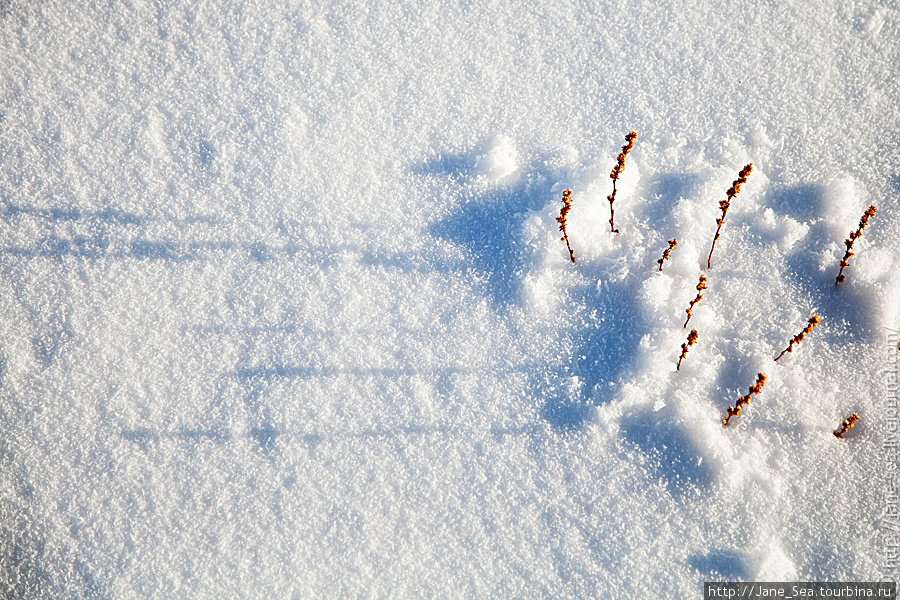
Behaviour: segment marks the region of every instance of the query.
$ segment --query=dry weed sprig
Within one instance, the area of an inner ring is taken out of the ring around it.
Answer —
[[[740,171],[738,179],[734,181],[731,188],[727,191],[725,200],[720,201],[719,205],[723,215],[716,220],[717,228],[708,258],[707,268],[711,268],[711,259],[715,246],[716,242],[719,238],[721,229],[732,200],[739,192],[741,187],[747,180],[748,175],[752,172],[753,164],[749,163]]]
[[[611,232],[618,233],[618,231],[615,227],[614,222],[614,210],[613,205],[617,191],[616,186],[619,176],[623,171],[626,158],[628,154],[634,146],[634,142],[637,136],[636,132],[632,131],[625,135],[626,144],[622,148],[620,153],[617,158],[617,163],[612,170],[610,176],[613,182],[613,192],[606,198],[609,202],[611,216],[609,221],[611,228]]]
[[[727,408],[727,416],[723,420],[723,424],[727,426],[731,417],[740,415],[742,411],[741,407],[745,405],[749,404],[752,395],[759,394],[766,381],[766,375],[763,373],[759,373],[755,384],[750,386],[747,394],[739,398],[735,406]]]
[[[814,314],[808,321],[808,325],[797,335],[791,339],[788,347],[777,356],[774,360],[777,361],[786,353],[791,353],[794,344],[798,344],[804,340],[806,335],[810,333],[821,321],[821,318]]]
[[[575,256],[568,239],[566,230],[567,222],[567,215],[571,208],[571,189],[566,189],[562,194],[562,199],[563,205],[561,209],[560,214],[555,220],[560,224],[559,229],[563,234],[561,240],[566,242],[571,261],[574,263],[576,260]]]
[[[849,233],[850,237],[845,240],[846,250],[845,254],[840,263],[840,270],[835,282],[835,286],[844,281],[845,278],[843,274],[844,269],[848,266],[848,261],[854,254],[851,250],[854,243],[861,236],[863,231],[867,225],[868,219],[878,211],[875,206],[871,205],[865,212],[861,218],[858,228],[855,232]]]
[[[690,347],[695,344],[698,338],[698,334],[696,329],[692,329],[687,338],[687,342],[681,345],[682,351],[681,355],[679,358],[676,370],[680,370],[680,366],[683,360],[688,352]]]
[[[858,414],[854,413],[849,417],[841,423],[839,430],[833,432],[835,436],[840,439],[848,430],[853,428],[855,424],[859,419]]]
[[[669,246],[664,252],[661,259],[656,262],[659,264],[659,271],[662,271],[664,261],[668,259],[671,251],[677,247],[677,239],[672,239],[668,241]]]
[[[706,276],[701,274],[699,280],[699,282],[696,288],[698,292],[697,296],[690,302],[689,306],[686,310],[687,318],[684,324],[683,328],[685,328],[692,317],[692,310],[694,306],[702,300],[703,296],[702,291],[707,289],[707,280]]]

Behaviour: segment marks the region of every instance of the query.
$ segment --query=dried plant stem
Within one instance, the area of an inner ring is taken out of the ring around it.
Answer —
[[[696,329],[692,329],[687,338],[687,342],[681,345],[682,351],[677,364],[676,370],[680,370],[680,366],[683,360],[688,352],[690,347],[695,344],[698,338],[698,334]]]
[[[571,261],[576,262],[575,256],[568,239],[566,230],[567,222],[567,215],[571,208],[571,189],[566,189],[562,195],[562,199],[563,205],[561,209],[560,214],[556,219],[559,224],[559,230],[563,233],[561,240],[566,242]]]
[[[777,356],[774,360],[777,361],[786,353],[791,353],[794,344],[798,344],[804,340],[806,335],[810,333],[821,321],[820,317],[813,315],[808,321],[808,325],[797,335],[792,338],[788,347]]]
[[[689,306],[686,310],[687,318],[684,324],[683,328],[685,328],[692,317],[692,310],[696,304],[697,304],[702,300],[703,296],[702,291],[707,289],[707,280],[706,276],[701,274],[699,280],[699,282],[696,288],[698,292],[697,296],[690,302]]]
[[[739,398],[734,408],[730,407],[727,410],[727,416],[723,420],[723,424],[727,426],[731,417],[740,415],[742,411],[741,407],[749,403],[753,395],[759,394],[766,381],[766,375],[763,373],[759,373],[755,384],[750,386],[747,394]]]
[[[843,271],[848,265],[848,261],[854,254],[851,250],[855,241],[861,236],[863,231],[867,225],[868,219],[878,211],[875,206],[871,205],[865,212],[861,218],[857,231],[849,233],[850,237],[845,240],[846,251],[844,256],[840,263],[840,270],[835,282],[835,286],[844,281]]]
[[[668,241],[669,246],[664,252],[661,259],[656,262],[659,264],[659,271],[661,272],[663,268],[663,264],[665,260],[669,259],[670,252],[677,247],[677,239],[672,239]]]
[[[617,163],[612,170],[610,176],[613,182],[613,191],[607,198],[610,205],[610,212],[611,216],[609,221],[611,228],[611,232],[618,233],[614,223],[614,209],[613,205],[617,190],[617,183],[619,176],[623,171],[626,158],[628,154],[634,146],[634,142],[637,136],[636,132],[631,131],[625,136],[626,144],[622,148],[620,153],[617,158]]]
[[[722,215],[716,220],[717,228],[708,258],[707,268],[711,268],[711,258],[723,224],[732,199],[739,193],[741,187],[747,180],[748,175],[752,172],[753,164],[749,163],[740,171],[738,179],[733,182],[732,187],[726,192],[726,199],[719,202]]]
[[[859,419],[858,414],[854,413],[849,417],[841,423],[840,429],[834,432],[835,437],[841,439],[848,430],[853,428],[855,424]]]

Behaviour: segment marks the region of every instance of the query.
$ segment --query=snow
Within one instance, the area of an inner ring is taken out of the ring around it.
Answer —
[[[0,594],[9,598],[610,597],[697,597],[705,580],[897,580],[885,551],[893,518],[886,499],[895,480],[885,370],[897,354],[887,335],[900,328],[900,223],[895,212],[900,185],[900,12],[888,2],[816,0],[758,5],[723,0],[642,2],[255,2],[229,0],[80,3],[0,1]],[[755,167],[728,212],[709,270],[706,261],[724,193],[750,161]],[[616,189],[616,234],[609,233],[610,170],[629,130],[639,134]],[[837,288],[834,283],[846,239],[870,203],[877,207]],[[766,387],[726,429],[720,421],[762,371]],[[565,188],[573,191],[567,232],[578,262],[571,263],[556,220]],[[777,364],[773,360],[815,313],[823,322]],[[701,273],[710,280],[687,328],[682,325]],[[842,441],[830,434],[854,411],[861,420]],[[700,336],[676,372],[680,347],[692,327]],[[672,237],[679,243],[660,273],[657,262]]]

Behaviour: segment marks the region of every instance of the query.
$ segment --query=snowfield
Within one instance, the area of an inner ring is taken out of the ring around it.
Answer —
[[[87,2],[0,0],[0,595],[10,598],[699,598],[704,581],[897,581],[900,565],[890,553],[899,529],[896,377],[900,323],[900,9],[891,2],[815,0],[762,4],[728,0],[391,2],[187,0]],[[639,134],[617,187],[614,234],[609,232],[610,171],[630,129]],[[748,162],[755,167],[729,209],[709,270],[705,264],[725,193]],[[879,209],[855,244],[841,286],[834,285],[847,238],[870,204]],[[721,420],[759,374],[766,385],[726,428]],[[578,261],[571,262],[557,222],[565,189],[573,190],[566,232]],[[773,360],[816,313],[823,322],[778,362]],[[682,326],[701,273],[709,282],[687,328]],[[831,434],[853,412],[861,419],[842,440]],[[676,371],[681,345],[693,327],[699,337]],[[660,272],[657,263],[671,238],[679,242]]]

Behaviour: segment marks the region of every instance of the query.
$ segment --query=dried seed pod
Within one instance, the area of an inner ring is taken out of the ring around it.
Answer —
[[[669,246],[664,252],[661,259],[656,262],[659,264],[659,271],[661,272],[663,268],[663,264],[665,260],[669,259],[671,251],[677,247],[677,239],[670,239],[668,242]]]
[[[606,198],[609,202],[611,216],[609,221],[611,228],[611,232],[618,233],[618,231],[615,227],[614,222],[614,210],[613,205],[617,191],[616,186],[619,176],[623,171],[626,158],[628,154],[634,146],[634,142],[637,136],[636,132],[631,131],[625,136],[626,144],[622,148],[620,153],[617,158],[617,163],[612,170],[610,176],[613,182],[613,192]]]
[[[817,315],[813,315],[808,321],[808,325],[797,335],[792,338],[788,347],[777,356],[774,360],[777,361],[786,353],[791,353],[795,343],[798,344],[804,340],[806,335],[810,333],[821,321],[820,317]]]
[[[756,383],[750,386],[747,394],[739,398],[735,406],[727,408],[727,416],[723,420],[723,424],[727,426],[731,417],[740,415],[742,411],[741,407],[750,403],[751,396],[759,394],[766,381],[766,375],[763,373],[758,373],[758,375]]]
[[[855,413],[842,422],[840,428],[834,432],[835,437],[841,439],[848,430],[853,428],[855,424],[859,419],[859,415]]]
[[[703,297],[702,292],[703,290],[707,289],[707,280],[706,276],[701,274],[699,280],[699,282],[696,288],[698,292],[697,296],[691,301],[689,306],[686,310],[687,318],[683,327],[685,329],[692,316],[692,308],[701,301]]]
[[[747,180],[748,175],[752,172],[753,164],[749,163],[740,171],[738,179],[733,182],[732,186],[726,193],[726,199],[719,202],[722,215],[716,220],[717,228],[708,258],[707,268],[711,268],[711,259],[715,246],[716,242],[719,238],[721,229],[724,223],[727,212],[730,207],[731,201],[739,192],[741,187]]]
[[[681,355],[679,358],[676,370],[680,370],[680,366],[683,360],[688,352],[690,347],[695,344],[698,338],[698,334],[696,329],[692,329],[687,338],[687,342],[681,345],[682,351]]]
[[[877,212],[876,206],[872,205],[863,213],[858,228],[855,232],[851,232],[845,241],[846,251],[844,256],[840,262],[840,270],[835,282],[835,286],[844,281],[843,271],[848,265],[848,261],[854,254],[851,250],[855,241],[861,236],[863,231],[867,225],[869,218]]]
[[[573,263],[576,261],[575,256],[568,239],[566,230],[567,222],[567,215],[571,208],[571,189],[566,189],[562,194],[562,201],[563,205],[561,209],[560,214],[555,220],[560,224],[559,229],[563,234],[560,240],[565,241],[569,252],[570,258]]]

